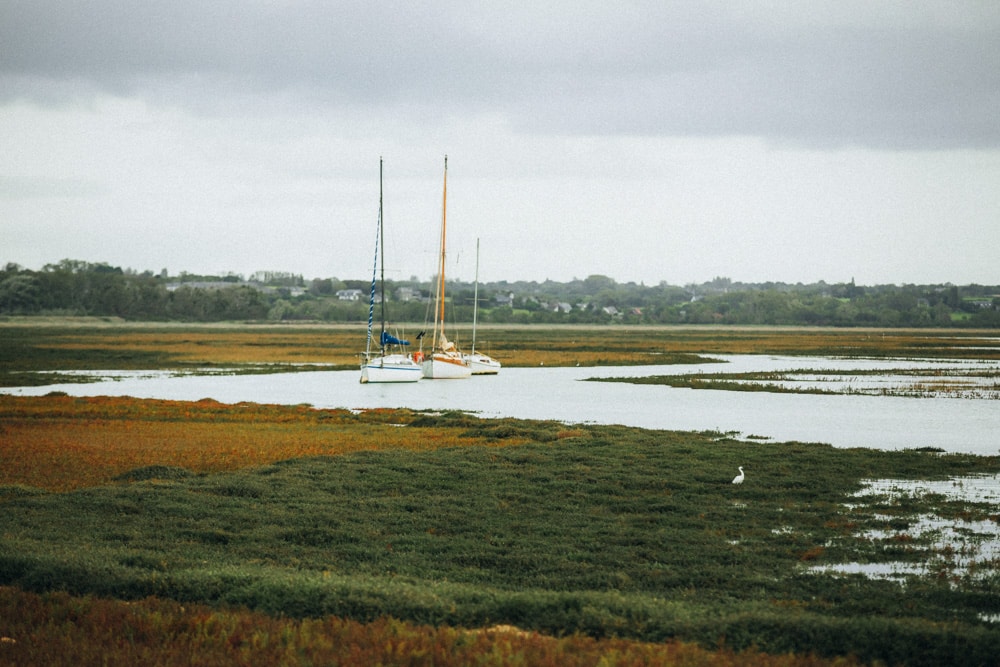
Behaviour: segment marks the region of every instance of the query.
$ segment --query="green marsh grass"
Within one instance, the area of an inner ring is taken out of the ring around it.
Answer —
[[[483,420],[463,414],[380,413],[377,417],[414,437],[438,431],[452,445],[440,448],[376,449],[276,461],[228,472],[198,473],[145,467],[115,483],[60,493],[16,493],[0,497],[0,582],[36,592],[59,591],[134,600],[153,595],[182,602],[241,606],[294,618],[335,616],[367,621],[387,616],[422,624],[467,627],[507,624],[551,634],[619,637],[656,642],[675,639],[776,653],[807,652],[913,664],[935,664],[957,659],[966,664],[988,664],[1000,643],[1000,631],[979,616],[1000,613],[1000,581],[995,570],[978,579],[958,582],[917,576],[904,583],[809,572],[808,565],[854,559],[897,559],[900,551],[918,558],[920,545],[875,544],[854,536],[856,527],[882,521],[873,510],[844,505],[867,477],[933,477],[1000,470],[1000,458],[837,449],[821,444],[740,442],[718,435],[516,420]],[[910,499],[900,517],[930,509],[935,500]],[[988,513],[990,509],[966,502],[950,512]],[[738,464],[747,470],[743,486],[729,484]]]

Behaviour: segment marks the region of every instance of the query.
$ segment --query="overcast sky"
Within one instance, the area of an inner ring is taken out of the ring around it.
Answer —
[[[364,278],[371,273],[378,208],[378,158],[385,158],[386,277],[427,279],[436,271],[444,156],[448,154],[448,278],[474,279],[476,238],[480,238],[481,280],[569,280],[599,273],[623,282],[687,284],[722,276],[741,281],[1000,284],[1000,3],[995,0],[778,2],[647,1],[435,2],[188,0],[0,0],[0,260],[34,269],[67,258],[144,270],[198,273],[285,271],[312,277]]]

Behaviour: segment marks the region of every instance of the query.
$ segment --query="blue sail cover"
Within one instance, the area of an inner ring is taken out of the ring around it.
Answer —
[[[383,331],[381,334],[381,345],[409,345],[410,341],[398,339],[387,332]]]

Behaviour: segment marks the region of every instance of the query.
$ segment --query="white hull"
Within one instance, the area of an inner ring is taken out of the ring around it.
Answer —
[[[500,362],[486,355],[479,353],[473,353],[464,356],[466,363],[470,366],[473,375],[494,375],[499,373],[501,366]]]
[[[435,353],[421,363],[423,377],[430,379],[458,379],[467,378],[472,375],[472,370],[459,356],[453,356],[441,353]]]
[[[400,354],[382,356],[361,364],[361,383],[417,382],[421,377],[421,366],[410,357]]]

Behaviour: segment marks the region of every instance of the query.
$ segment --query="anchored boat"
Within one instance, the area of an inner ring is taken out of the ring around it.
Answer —
[[[371,284],[366,348],[361,365],[360,383],[416,382],[421,378],[421,366],[408,354],[401,350],[410,343],[391,334],[386,330],[386,308],[384,268],[383,185],[383,165],[380,157],[379,177],[380,183],[379,206],[373,275]],[[373,326],[377,270],[381,265],[380,296],[381,327],[378,343],[379,347],[377,356],[373,356]]]
[[[447,156],[445,156],[442,216],[438,273],[438,281],[435,302],[435,313],[431,353],[425,357],[421,364],[423,377],[430,379],[457,379],[471,377],[472,370],[453,342],[448,340],[445,334],[445,281],[447,186]]]

